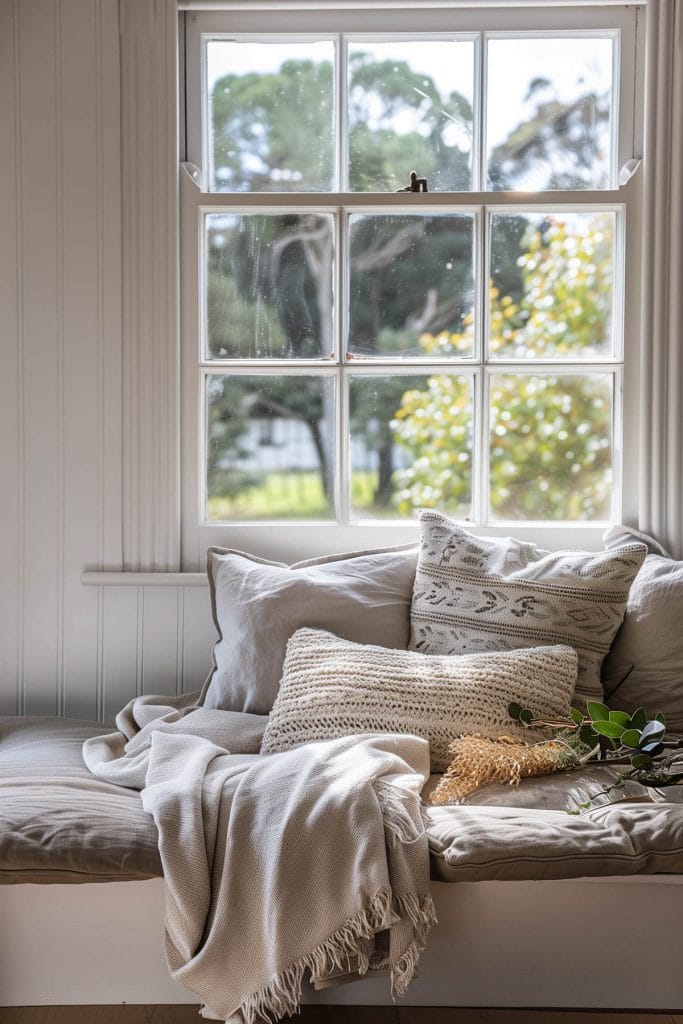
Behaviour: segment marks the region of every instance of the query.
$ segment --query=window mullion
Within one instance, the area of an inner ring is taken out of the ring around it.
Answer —
[[[475,72],[474,95],[473,124],[473,163],[472,186],[480,192],[484,192],[485,184],[486,156],[485,151],[485,125],[486,69],[484,33],[480,32],[479,37],[475,45]]]
[[[337,91],[335,102],[336,130],[337,134],[335,144],[337,167],[336,179],[338,189],[342,192],[349,191],[348,168],[348,100],[347,62],[347,51],[348,47],[346,36],[340,33],[338,37],[336,49],[336,64],[335,87]]]
[[[475,376],[472,469],[473,491],[473,516],[475,524],[480,525],[485,521],[488,497],[488,457],[485,444],[485,425],[488,414],[488,390],[485,369],[487,356],[488,310],[488,216],[486,206],[481,206],[478,215],[478,228],[476,235],[475,271],[476,275],[475,300],[475,340],[479,369]]]
[[[613,522],[622,522],[623,511],[624,477],[624,391],[623,368],[619,366],[614,368],[612,374],[612,470],[611,518]]]
[[[337,406],[338,410],[337,421],[338,436],[336,450],[337,510],[337,519],[340,525],[347,526],[350,521],[351,491],[350,460],[350,393],[348,375],[344,367],[340,366],[338,372]]]
[[[473,516],[476,526],[482,526],[486,523],[488,515],[489,467],[487,436],[487,431],[489,400],[489,378],[485,366],[481,365],[476,377],[475,384],[473,456]]]
[[[337,520],[342,525],[347,525],[350,518],[350,454],[349,397],[348,376],[345,370],[346,352],[346,342],[348,327],[348,214],[342,206],[337,214],[335,294],[334,298],[336,333],[336,356],[338,365],[337,378],[337,444],[335,450],[337,498]]]
[[[202,192],[198,193],[201,204],[208,211],[212,208],[226,212],[256,213],[261,212],[299,212],[312,209],[321,213],[334,212],[341,204],[358,212],[374,212],[386,207],[403,212],[447,213],[460,208],[467,211],[492,201],[500,208],[511,207],[521,210],[546,207],[555,210],[585,209],[595,211],[614,207],[624,202],[630,184],[615,190],[548,191],[519,193],[513,192],[442,192],[436,191],[425,193],[366,192],[252,193]]]

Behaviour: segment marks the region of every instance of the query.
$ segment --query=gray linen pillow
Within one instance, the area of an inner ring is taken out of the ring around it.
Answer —
[[[607,701],[612,708],[632,711],[641,705],[651,714],[661,711],[665,714],[668,728],[675,732],[683,732],[683,562],[672,559],[655,540],[628,527],[614,526],[604,536],[605,547],[612,552],[636,540],[646,541],[648,554],[631,588],[624,619],[603,665],[602,679]]]
[[[213,617],[219,636],[213,652],[214,666],[202,693],[203,706],[262,714],[269,712],[277,695],[288,638],[302,625],[324,628],[362,644],[372,643],[391,648],[407,648],[410,631],[409,609],[418,551],[413,544],[395,548],[340,554],[293,564],[270,562],[238,551],[209,548],[207,568],[211,591]]]
[[[603,699],[600,677],[601,665],[624,615],[630,587],[646,555],[644,544],[630,544],[612,552],[563,551],[551,553],[515,539],[475,537],[444,515],[430,510],[421,513],[421,546],[411,609],[411,649],[433,654],[466,654],[552,644],[568,644],[577,651],[579,667],[576,700]]]
[[[514,699],[541,717],[567,715],[576,680],[577,656],[570,647],[556,646],[488,654],[442,657],[349,642],[322,630],[299,629],[288,642],[281,687],[268,722],[261,747],[262,754],[287,750],[302,744],[357,734],[394,732],[419,735],[429,740],[432,771],[443,771],[451,761],[447,746],[460,734],[476,733],[493,738],[505,734],[528,740],[529,732],[509,718],[507,708]]]

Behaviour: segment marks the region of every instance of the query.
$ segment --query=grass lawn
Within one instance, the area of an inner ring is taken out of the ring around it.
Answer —
[[[334,511],[324,494],[320,474],[314,471],[306,472],[276,472],[265,474],[257,485],[245,487],[237,497],[213,496],[207,500],[208,519],[212,521],[274,520],[283,519],[308,520],[334,519]],[[374,494],[377,483],[377,474],[370,471],[354,473],[352,479],[352,506],[357,513],[372,513],[373,517],[396,517],[393,509],[379,510],[374,508]]]

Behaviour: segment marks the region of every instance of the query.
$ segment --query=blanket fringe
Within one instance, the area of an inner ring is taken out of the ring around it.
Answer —
[[[389,927],[400,917],[406,917],[414,928],[414,937],[391,971],[392,994],[402,995],[414,974],[420,954],[424,948],[429,930],[436,920],[431,896],[419,897],[412,892],[393,899],[390,890],[380,890],[373,898],[369,905],[351,918],[324,942],[294,964],[277,974],[266,986],[247,998],[229,1020],[246,1024],[262,1024],[266,1022],[276,1022],[299,1011],[303,980],[307,969],[313,979],[324,977],[336,971],[349,971],[352,959],[356,961],[358,973],[365,974],[369,968],[368,942],[377,932]]]
[[[422,839],[425,833],[425,829],[419,797],[414,792],[403,790],[395,785],[379,779],[374,782],[373,786],[382,811],[385,831],[391,838],[393,842],[406,845],[414,843]],[[410,805],[405,796],[412,797],[413,811],[412,815]]]
[[[414,893],[406,893],[394,899],[394,907],[402,918],[407,918],[413,927],[413,938],[391,969],[391,992],[393,997],[403,996],[416,971],[419,958],[426,945],[428,933],[437,922],[436,913],[432,897],[429,893],[421,898]]]

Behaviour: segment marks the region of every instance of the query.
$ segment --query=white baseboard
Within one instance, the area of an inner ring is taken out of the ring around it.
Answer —
[[[404,1004],[495,1007],[537,1007],[674,1010],[683,1007],[683,975],[678,937],[683,912],[683,876],[659,876],[538,882],[433,883],[438,920]],[[21,885],[0,887],[0,1006],[143,1003],[196,1003],[197,998],[172,982],[165,965],[162,940],[163,882],[158,879],[141,882],[43,886]],[[378,1005],[390,1002],[387,978],[377,978],[318,992],[307,988],[305,1002],[328,1004]]]

